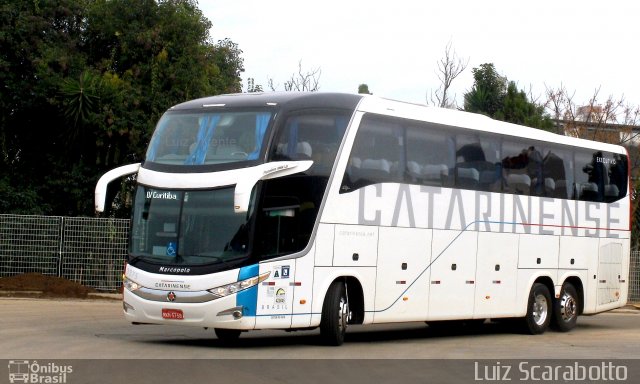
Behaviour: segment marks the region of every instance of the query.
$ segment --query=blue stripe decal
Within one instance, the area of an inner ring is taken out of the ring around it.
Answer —
[[[257,285],[240,292],[236,296],[236,306],[242,306],[244,316],[255,316],[257,307],[258,286]],[[238,277],[238,281],[240,281],[258,276],[259,268],[258,264],[240,268]]]
[[[259,272],[259,267],[258,263],[253,265],[247,266],[246,267],[242,267],[239,272],[238,281],[240,281],[254,277],[258,276]]]

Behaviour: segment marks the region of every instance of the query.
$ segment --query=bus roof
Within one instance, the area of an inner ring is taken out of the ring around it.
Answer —
[[[626,154],[626,150],[622,146],[571,137],[557,134],[542,130],[496,120],[480,114],[410,103],[387,99],[372,95],[320,92],[266,92],[264,93],[251,93],[229,94],[207,97],[188,101],[174,106],[169,110],[188,110],[221,107],[243,108],[271,106],[278,106],[285,110],[292,109],[321,108],[336,108],[349,109],[422,121],[515,137],[519,137],[577,147],[608,151],[613,153]]]
[[[202,108],[221,107],[242,108],[272,106],[279,106],[285,109],[326,108],[341,108],[354,110],[363,96],[361,95],[342,93],[308,92],[270,92],[268,93],[254,93],[228,94],[208,97],[192,100],[172,107],[171,110],[199,109]]]

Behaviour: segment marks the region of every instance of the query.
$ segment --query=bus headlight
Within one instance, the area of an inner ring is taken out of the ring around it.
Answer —
[[[142,286],[125,276],[124,275],[123,283],[124,287],[130,291],[133,292],[141,288],[142,288]]]
[[[270,275],[270,270],[258,276],[247,279],[233,283],[218,287],[206,290],[219,298],[224,297],[247,289],[252,287],[258,284],[267,279]]]

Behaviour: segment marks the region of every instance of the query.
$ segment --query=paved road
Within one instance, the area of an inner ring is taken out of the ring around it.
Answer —
[[[212,330],[172,326],[132,325],[125,322],[121,312],[121,302],[104,300],[60,300],[10,299],[2,298],[0,302],[0,359],[24,359],[159,358],[260,359],[289,358],[314,359],[506,359],[564,358],[573,359],[640,359],[640,311],[622,310],[580,318],[576,329],[568,333],[549,332],[536,336],[524,335],[503,324],[485,323],[479,330],[463,330],[444,332],[429,328],[423,323],[415,323],[350,327],[343,347],[326,347],[319,344],[318,331],[309,331],[288,333],[281,331],[254,331],[242,335],[237,345],[228,348],[219,343]]]

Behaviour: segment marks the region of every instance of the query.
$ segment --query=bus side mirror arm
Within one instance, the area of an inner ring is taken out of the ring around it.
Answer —
[[[98,181],[96,185],[95,192],[95,208],[96,212],[100,213],[104,212],[107,192],[107,187],[109,183],[121,177],[136,173],[139,170],[141,163],[136,163],[119,167],[109,171],[102,176]]]
[[[262,164],[258,166],[246,169],[246,173],[240,179],[235,188],[234,195],[234,213],[244,213],[248,211],[252,189],[259,180],[266,180],[290,175],[308,170],[313,165],[313,161],[308,160],[302,161],[281,161]]]

